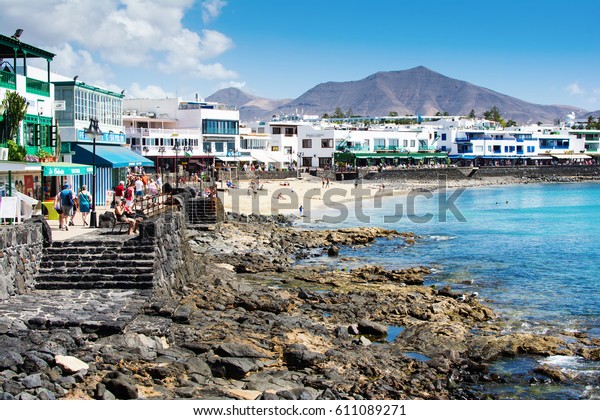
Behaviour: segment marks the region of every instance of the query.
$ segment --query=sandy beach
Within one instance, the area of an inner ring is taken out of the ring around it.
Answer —
[[[412,180],[408,182],[399,180],[369,181],[362,179],[356,185],[354,181],[330,181],[328,185],[319,178],[304,174],[302,178],[293,177],[279,180],[261,180],[257,182],[243,180],[233,188],[219,188],[219,196],[223,203],[225,211],[237,214],[269,216],[274,215],[296,216],[304,223],[311,223],[317,221],[325,214],[337,216],[343,207],[349,208],[360,201],[381,200],[394,196],[405,196],[413,192],[421,195],[425,191],[436,191],[444,188],[453,189],[512,184],[524,181],[510,177],[482,180],[470,179],[445,182]]]
[[[329,210],[335,211],[336,206],[354,201],[373,198],[378,195],[384,196],[407,194],[411,188],[385,186],[384,184],[361,181],[357,186],[352,181],[323,183],[321,179],[310,176],[306,176],[300,179],[295,177],[281,180],[262,180],[258,183],[258,187],[250,181],[242,181],[234,188],[224,188],[219,191],[219,195],[224,205],[225,211],[240,214],[251,214],[267,216],[272,215],[295,215],[309,221]]]

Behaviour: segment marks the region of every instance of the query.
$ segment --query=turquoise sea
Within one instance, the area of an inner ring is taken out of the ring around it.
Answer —
[[[428,265],[436,269],[427,282],[440,286],[450,284],[455,291],[477,292],[482,300],[504,319],[507,331],[520,331],[541,333],[584,332],[593,337],[600,337],[600,220],[600,183],[561,183],[557,184],[535,184],[472,188],[431,195],[420,191],[410,198],[399,196],[384,198],[380,204],[368,199],[361,210],[356,210],[351,202],[342,204],[348,209],[348,216],[334,224],[316,223],[322,227],[347,227],[367,224],[414,232],[422,238],[415,245],[407,247],[397,240],[383,240],[368,248],[343,250],[344,256],[356,257],[357,265],[366,263],[379,264],[391,269],[417,265]],[[600,364],[589,362],[577,357],[554,357],[550,358],[525,358],[498,361],[491,370],[513,375],[514,383],[491,387],[484,390],[501,398],[537,398],[550,399],[599,398]],[[541,363],[553,364],[575,379],[573,386],[531,384],[534,368]],[[344,210],[327,209],[324,213],[311,217],[339,216]]]

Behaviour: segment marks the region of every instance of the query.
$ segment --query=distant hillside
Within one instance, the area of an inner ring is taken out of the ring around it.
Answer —
[[[583,114],[577,116],[578,118],[576,119],[581,120],[586,120],[591,116],[595,118],[599,118],[600,116],[600,110],[596,110],[598,111],[587,112]]]
[[[454,115],[467,115],[473,110],[480,117],[494,106],[498,108],[505,120],[512,119],[521,123],[529,121],[553,122],[558,119],[564,120],[565,116],[573,112],[579,117],[588,111],[576,107],[557,105],[544,105],[534,104],[459,80],[450,78],[421,66],[407,70],[376,73],[361,80],[344,82],[330,82],[319,84],[294,100],[280,100],[262,99],[233,88],[220,90],[206,99],[236,106],[240,109],[240,118],[244,121],[257,119],[268,120],[274,115],[299,113],[316,115],[331,114],[339,107],[344,113],[351,109],[353,115],[368,116],[385,116],[393,111],[401,115],[434,115],[438,112]]]
[[[234,106],[239,109],[241,121],[250,121],[258,119],[265,119],[266,114],[270,120],[270,111],[286,104],[291,99],[283,99],[277,100],[273,99],[261,98],[247,93],[237,88],[226,88],[218,91],[205,99],[210,102],[216,102]]]

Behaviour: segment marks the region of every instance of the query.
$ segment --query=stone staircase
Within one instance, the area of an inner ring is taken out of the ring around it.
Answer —
[[[115,239],[98,238],[96,239],[76,239],[53,242],[52,246],[45,248],[36,279],[36,289],[41,290],[100,289],[153,289],[155,253],[155,248],[153,243],[143,244],[134,239],[121,240]]]
[[[220,200],[216,199],[195,197],[188,200],[186,207],[187,219],[188,224],[193,225],[202,225],[215,224],[220,221],[222,221],[219,216],[220,210],[219,208]]]

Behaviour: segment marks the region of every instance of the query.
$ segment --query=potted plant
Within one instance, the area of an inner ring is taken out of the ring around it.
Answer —
[[[34,155],[27,154],[25,157],[25,161],[28,162],[32,162],[36,163],[40,161],[39,160],[38,156]]]
[[[53,154],[42,149],[39,149],[36,155],[39,159],[39,162],[52,162],[56,161],[56,156]]]

